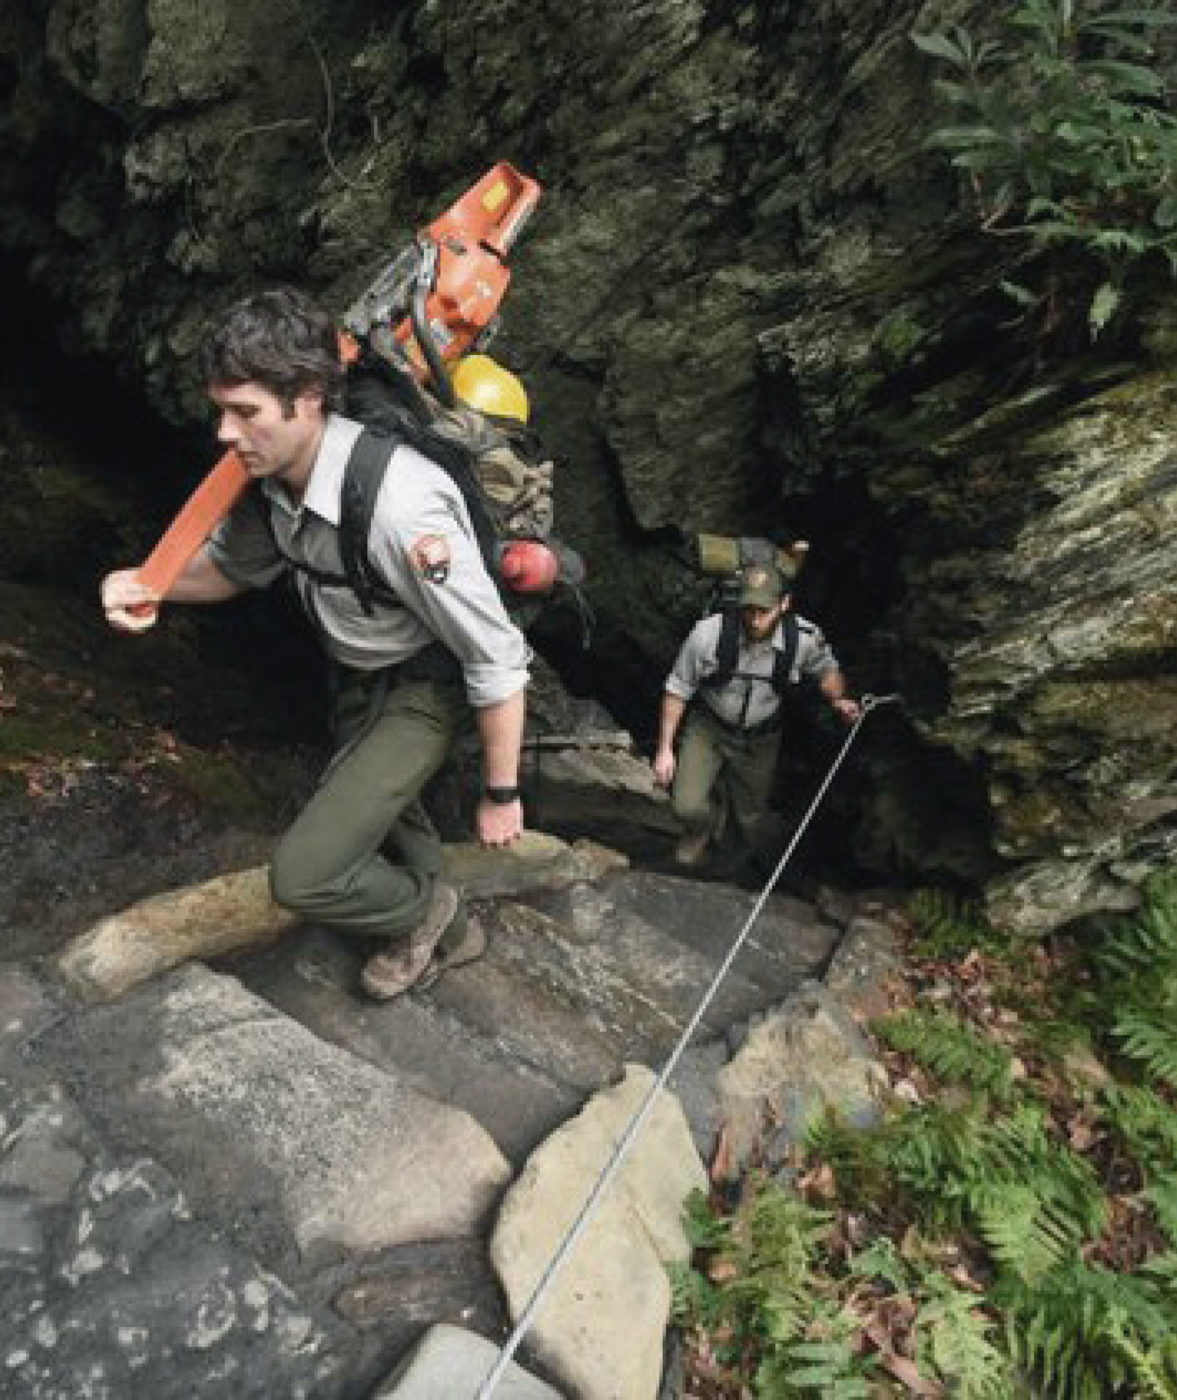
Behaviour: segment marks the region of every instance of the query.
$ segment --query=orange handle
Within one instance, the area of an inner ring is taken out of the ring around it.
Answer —
[[[138,571],[139,581],[163,597],[214,528],[241,496],[250,480],[247,468],[234,450],[222,457],[188,499]]]

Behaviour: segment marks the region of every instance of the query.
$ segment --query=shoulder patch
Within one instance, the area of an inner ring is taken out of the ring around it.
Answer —
[[[420,536],[412,544],[409,551],[414,569],[427,581],[434,584],[444,584],[449,576],[451,560],[450,547],[445,537],[439,534],[432,533]]]

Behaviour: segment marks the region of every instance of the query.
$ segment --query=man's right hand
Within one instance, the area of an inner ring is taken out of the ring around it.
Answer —
[[[659,749],[655,754],[652,764],[654,780],[662,788],[669,789],[672,784],[676,768],[676,758],[672,749]]]
[[[101,601],[108,623],[117,630],[130,633],[141,633],[154,625],[158,617],[159,595],[139,582],[137,569],[127,569],[113,572],[104,578],[101,585]]]

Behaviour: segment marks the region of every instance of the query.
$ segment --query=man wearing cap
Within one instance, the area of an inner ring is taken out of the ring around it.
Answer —
[[[723,818],[730,814],[746,847],[755,852],[757,831],[771,793],[781,738],[783,689],[811,678],[840,718],[850,724],[861,714],[857,703],[846,695],[843,674],[819,627],[790,611],[791,600],[783,575],[773,567],[757,565],[744,571],[737,612],[711,614],[697,623],[685,641],[665,685],[653,771],[656,782],[670,790],[673,810],[684,831],[674,854],[681,865],[698,865]]]

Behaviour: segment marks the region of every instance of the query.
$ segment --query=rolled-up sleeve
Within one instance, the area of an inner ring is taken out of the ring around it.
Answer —
[[[524,637],[507,612],[496,585],[487,572],[480,551],[461,514],[446,496],[437,494],[425,509],[415,512],[410,526],[398,521],[389,532],[375,531],[369,544],[376,567],[394,581],[399,598],[461,663],[468,700],[477,708],[499,703],[528,685],[531,652]],[[425,541],[442,540],[447,557],[446,566],[431,577],[421,566],[420,557]]]
[[[230,581],[244,588],[264,588],[280,577],[286,566],[262,517],[262,510],[269,508],[265,503],[252,500],[247,497],[241,500],[228,516],[217,525],[206,544],[212,561]]]
[[[805,675],[819,680],[840,669],[838,662],[829,644],[819,628],[812,626],[811,630],[803,633],[803,644],[799,661],[800,670]]]

